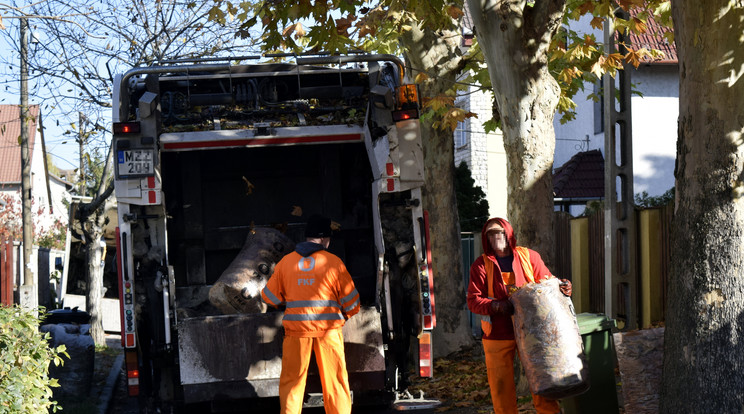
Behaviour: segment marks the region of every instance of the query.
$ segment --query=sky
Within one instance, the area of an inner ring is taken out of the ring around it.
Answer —
[[[74,137],[63,135],[66,129],[63,125],[57,126],[55,121],[59,116],[59,111],[54,110],[43,102],[29,96],[29,105],[37,104],[42,105],[42,114],[45,130],[44,136],[47,152],[52,155],[52,162],[61,169],[73,169],[79,167],[79,154],[78,145]],[[0,31],[0,54],[10,61],[15,63],[12,68],[8,67],[2,68],[4,73],[9,71],[20,72],[20,57],[17,49],[20,39],[18,24],[18,20],[5,18],[3,22],[5,30]],[[20,105],[20,75],[14,78],[4,75],[0,81],[0,104],[11,104]],[[29,50],[33,53],[33,44],[29,44]],[[29,89],[32,89],[33,82],[29,82]]]
[[[204,12],[204,8],[189,9],[178,13],[168,24],[192,24],[187,30],[167,31],[161,42],[149,42],[138,44],[116,34],[119,29],[126,32],[126,36],[140,36],[157,26],[163,16],[154,17],[132,12],[131,3],[126,0],[111,0],[111,2],[95,2],[89,7],[102,7],[112,13],[97,19],[94,27],[82,18],[75,20],[92,32],[88,39],[101,53],[88,55],[73,46],[63,51],[64,55],[39,55],[50,70],[60,73],[59,60],[61,56],[73,56],[76,62],[80,59],[88,63],[85,68],[79,67],[81,77],[92,71],[105,77],[116,75],[108,70],[121,71],[131,68],[120,66],[127,60],[132,44],[151,50],[147,45],[154,45],[162,52],[182,56],[194,48],[202,48],[215,46],[209,42],[219,35],[228,36],[233,46],[249,46],[247,41],[234,40],[229,27],[240,22],[219,26],[223,32],[213,27],[195,28],[193,18]],[[70,123],[79,124],[77,108],[71,105],[81,105],[80,99],[74,104],[57,104],[51,98],[41,101],[33,96],[33,89],[37,83],[47,83],[40,90],[51,96],[50,91],[58,91],[57,95],[76,96],[87,96],[78,92],[72,84],[62,84],[48,76],[35,79],[33,71],[29,77],[29,104],[40,104],[44,125],[44,136],[47,150],[54,164],[61,169],[75,169],[79,164],[79,147],[76,141],[77,129],[71,134],[63,134],[72,129]],[[18,52],[20,41],[19,20],[9,17],[18,14],[0,3],[0,26],[5,25],[4,29],[0,28],[0,104],[20,105],[20,57]],[[100,157],[105,158],[110,140],[110,124],[111,110],[104,108],[88,108],[89,115],[106,128],[107,134],[92,139]],[[38,44],[29,43],[29,54],[33,55],[35,49],[41,54],[47,43],[52,43],[40,33]],[[168,16],[171,10],[187,4],[179,0],[172,0],[160,10]],[[31,18],[28,22],[32,32],[39,20]],[[244,49],[232,51],[238,55],[254,55]],[[49,13],[71,13],[64,7]],[[8,0],[12,3],[25,4],[27,0]],[[143,24],[144,18],[150,18],[150,25]],[[145,0],[146,4],[154,4],[158,0]],[[119,23],[130,21],[134,24],[123,24],[118,28]],[[111,9],[104,6],[120,4]],[[52,1],[48,4],[53,6],[59,3]],[[93,71],[88,65],[97,65]],[[84,150],[90,152],[90,146]]]

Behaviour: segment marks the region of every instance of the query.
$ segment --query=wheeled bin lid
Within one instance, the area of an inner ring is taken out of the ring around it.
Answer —
[[[599,313],[581,313],[576,316],[580,335],[584,335],[599,331],[610,330],[616,327],[616,320],[608,318],[605,314]]]
[[[91,317],[87,311],[81,311],[76,307],[72,309],[68,308],[51,310],[45,316],[45,317],[41,325],[66,323],[71,324],[89,324]]]

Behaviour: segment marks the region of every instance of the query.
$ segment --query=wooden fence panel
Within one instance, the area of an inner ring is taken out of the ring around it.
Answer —
[[[660,216],[661,228],[661,264],[661,284],[662,316],[662,320],[665,320],[667,297],[667,289],[670,275],[671,253],[671,228],[674,209],[673,203],[669,203],[669,204],[661,208]]]
[[[13,287],[14,283],[13,266],[13,243],[12,239],[7,241],[0,241],[0,304],[7,306],[13,305],[14,297]]]
[[[604,263],[604,210],[599,210],[589,218],[589,239],[590,259],[589,263],[590,281],[590,312],[601,313],[605,313],[605,305],[604,294],[605,290]]]
[[[570,223],[571,215],[565,212],[555,212],[554,217],[554,263],[550,269],[553,274],[560,278],[571,279],[572,272],[571,263],[571,227]]]

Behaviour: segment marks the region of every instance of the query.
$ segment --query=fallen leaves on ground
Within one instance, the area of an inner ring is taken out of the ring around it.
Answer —
[[[418,395],[419,391],[423,391],[426,397],[438,399],[444,404],[435,411],[440,412],[454,411],[461,412],[465,408],[469,408],[468,413],[486,414],[493,413],[482,345],[479,340],[474,346],[466,348],[445,357],[435,358],[433,378],[422,378],[415,375],[410,377],[411,384],[409,388],[414,395]],[[536,412],[529,396],[518,398],[518,414],[532,414]]]
[[[443,402],[442,406],[435,411],[442,412],[468,407],[473,409],[472,413],[487,413],[492,412],[492,408],[484,358],[482,348],[479,344],[441,358],[435,358],[434,365],[434,378],[422,378],[415,376],[410,377],[411,383],[409,388],[414,394],[418,394],[419,390],[423,391],[427,398],[436,398]]]

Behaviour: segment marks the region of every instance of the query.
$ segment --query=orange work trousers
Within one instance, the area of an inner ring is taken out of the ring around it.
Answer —
[[[516,352],[516,340],[492,340],[482,339],[484,349],[488,380],[495,414],[514,414],[518,412],[517,404],[516,387],[514,379],[514,359]],[[532,394],[532,401],[538,414],[556,414],[562,412],[558,401]]]
[[[328,331],[324,337],[300,337],[284,336],[283,346],[282,369],[280,376],[279,393],[281,410],[281,414],[301,414],[307,375],[312,352],[314,352],[318,367],[323,393],[324,408],[327,414],[351,414],[351,398],[345,359],[343,338],[341,328]]]

